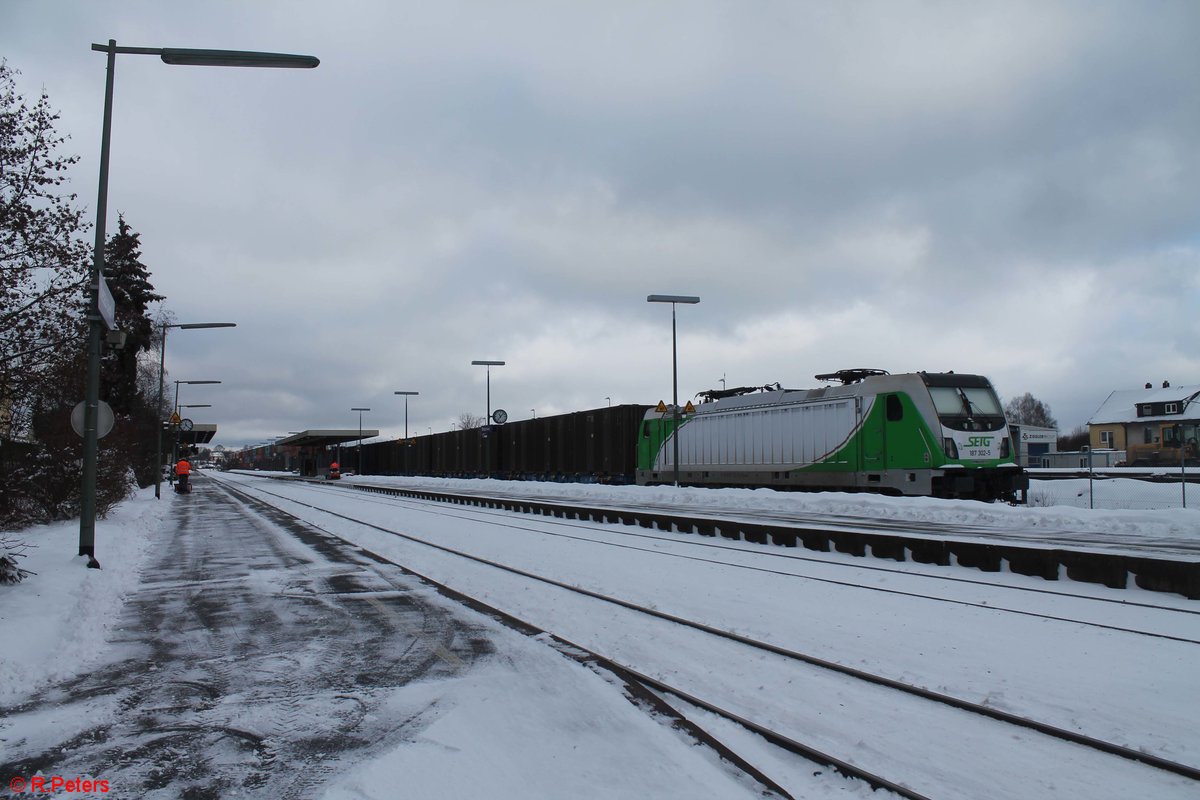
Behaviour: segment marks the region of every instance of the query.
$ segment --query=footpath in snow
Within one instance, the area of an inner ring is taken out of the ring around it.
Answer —
[[[250,512],[202,477],[191,495],[140,493],[96,526],[96,553],[104,569],[88,570],[77,551],[78,523],[39,527],[24,534],[35,548],[21,565],[36,574],[16,586],[0,587],[0,635],[7,644],[0,665],[0,765],[6,782],[66,775],[105,781],[118,796],[175,797],[200,789],[280,796],[280,790],[330,798],[459,797],[754,797],[760,788],[671,726],[632,704],[611,677],[584,667],[546,645],[459,606],[391,567],[371,563],[318,530],[260,509]]]

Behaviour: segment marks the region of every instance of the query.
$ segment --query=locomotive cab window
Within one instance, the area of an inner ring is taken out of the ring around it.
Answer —
[[[887,396],[886,403],[886,420],[894,422],[903,420],[903,407],[898,395],[893,394]]]
[[[929,386],[930,394],[939,418],[946,427],[958,430],[975,430],[980,431],[997,430],[1005,426],[1005,419],[998,398],[990,387],[976,386]]]

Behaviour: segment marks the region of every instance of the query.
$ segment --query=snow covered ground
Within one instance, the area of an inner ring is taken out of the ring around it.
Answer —
[[[0,706],[9,705],[38,686],[77,675],[102,658],[111,628],[128,593],[137,585],[147,551],[170,512],[170,503],[156,501],[151,487],[118,506],[107,518],[97,520],[95,537],[102,570],[86,569],[87,558],[78,556],[79,521],[34,527],[19,534],[31,548],[26,556],[17,563],[34,574],[18,585],[0,587]]]
[[[453,491],[472,491],[546,499],[576,500],[585,504],[685,509],[693,514],[728,515],[743,512],[827,522],[878,520],[891,523],[919,525],[932,531],[979,532],[985,537],[1029,541],[1032,536],[1051,545],[1059,541],[1075,546],[1089,544],[1096,549],[1120,550],[1122,544],[1134,544],[1139,552],[1152,545],[1174,554],[1200,549],[1200,487],[1192,486],[1195,504],[1183,509],[1178,502],[1179,485],[1165,486],[1129,479],[1108,481],[1131,502],[1124,508],[1105,510],[1088,508],[1089,486],[1086,480],[1033,481],[1029,495],[1038,497],[1039,505],[1019,506],[926,498],[900,498],[866,494],[782,492],[766,489],[720,489],[540,483],[491,480],[462,480],[415,477],[349,476],[345,482]],[[1155,509],[1154,502],[1168,493],[1175,493],[1175,504]]]
[[[998,671],[1011,670],[1013,679],[992,701],[1020,709],[1060,695],[1062,716],[1079,715],[1120,736],[1125,726],[1133,744],[1193,763],[1200,759],[1200,741],[1189,733],[1188,710],[1200,705],[1200,646],[1165,642],[1160,649],[1126,648],[1121,634],[1086,633],[1081,640],[1068,622],[997,632],[986,627],[987,613],[957,611],[948,619],[940,606],[892,600],[894,620],[902,625],[897,651],[922,651],[921,659],[894,662],[893,667],[972,692],[971,660],[949,657],[964,644],[991,652]],[[522,700],[550,692],[550,702],[570,703],[571,695],[531,678],[510,686],[511,695],[496,697],[489,688],[495,681],[463,681],[453,702],[476,713],[446,716],[436,741],[454,743],[448,749],[423,740],[381,755],[329,790],[329,798],[392,797],[398,785],[420,796],[444,793],[448,773],[466,796],[553,796],[556,782],[587,773],[599,747],[606,757],[634,765],[630,771],[659,770],[659,787],[698,785],[686,776],[698,768],[685,747],[676,753],[679,763],[651,763],[646,754],[591,731],[538,730],[545,718],[521,718]],[[106,658],[106,636],[125,596],[137,586],[140,567],[178,497],[143,492],[97,524],[97,554],[105,569],[88,571],[76,553],[78,523],[68,523],[33,529],[26,536],[36,546],[21,565],[37,574],[16,587],[0,587],[0,705],[10,705],[47,684],[91,669]],[[1200,538],[1200,511],[1100,511],[1060,507],[1027,508],[853,495],[794,495],[764,491],[508,484],[494,481],[420,481],[413,484],[543,492],[638,504],[685,503],[697,510],[742,507],[759,511],[804,511],[825,516],[862,516],[987,527],[1194,541]],[[835,636],[816,645],[862,660],[880,646],[878,640],[854,656],[855,639],[883,634],[885,623],[865,635],[863,627],[879,612],[850,593],[826,587],[796,602],[822,608],[822,613],[737,617],[738,605],[729,602],[731,626],[753,625],[752,632],[811,641],[824,629]],[[1162,615],[1129,607],[1112,612],[1117,624],[1157,626],[1172,634],[1200,639],[1195,614]],[[378,520],[464,542],[465,523],[428,527],[415,516],[377,506]],[[546,780],[520,795],[521,775],[505,773],[505,764],[530,764],[530,746],[551,755]],[[806,797],[872,795],[863,786],[815,781],[806,784]],[[1195,603],[1133,590],[1122,592],[1093,586],[1095,594],[1193,608]],[[712,772],[709,796],[753,796],[753,787],[729,783],[726,773]],[[637,785],[599,787],[593,797],[637,796]],[[479,587],[479,574],[471,573],[482,596],[504,599],[503,581]],[[375,538],[361,543],[382,552],[400,548],[406,562],[414,551]],[[686,603],[686,577],[668,585],[664,596]],[[1131,776],[1129,784],[1109,788],[1133,797],[1146,787]],[[581,559],[564,557],[552,564],[568,577]],[[653,570],[653,565],[625,561],[611,572]],[[482,719],[495,723],[478,730],[507,731],[507,736],[483,735],[471,728]],[[613,580],[599,590],[636,591],[632,577],[624,587]],[[1066,616],[1091,613],[1064,602],[1056,608]],[[978,631],[978,637],[946,639],[946,631]],[[772,601],[794,590],[781,583],[770,589]],[[762,576],[749,576],[746,585],[763,592]],[[1002,580],[1037,585],[1037,579],[1005,575]],[[21,735],[0,725],[0,751],[8,737]],[[332,506],[347,510],[357,503],[348,497]],[[397,478],[359,478],[363,481],[405,483]],[[424,566],[436,573],[436,559],[424,555]],[[635,656],[640,645],[632,636],[628,645]],[[750,603],[746,609],[763,612],[763,603]],[[234,480],[262,483],[257,475]],[[890,584],[901,579],[894,575],[877,581]],[[930,662],[945,664],[930,674]]]

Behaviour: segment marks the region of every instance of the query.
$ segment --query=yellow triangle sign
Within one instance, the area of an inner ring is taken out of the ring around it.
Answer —
[[[685,406],[684,413],[691,414],[695,414],[695,408],[692,402],[688,401]]]
[[[655,410],[657,414],[658,413],[666,413],[668,409],[664,401],[660,401]]]
[[[170,424],[175,425],[179,425],[181,421],[180,415],[176,412],[172,414],[170,420]]]

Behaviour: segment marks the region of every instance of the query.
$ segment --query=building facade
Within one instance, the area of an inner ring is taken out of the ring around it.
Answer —
[[[1147,383],[1143,390],[1113,391],[1088,422],[1090,444],[1093,450],[1123,450],[1126,454],[1126,464],[1133,466],[1179,463],[1180,459],[1195,457],[1197,425],[1200,421],[1200,385],[1172,387],[1166,382],[1158,389]]]
[[[1043,466],[1043,456],[1057,452],[1058,431],[1054,428],[1041,427],[1017,423],[1010,425],[1010,432],[1017,445],[1016,453],[1019,465],[1023,467],[1038,467]]]

